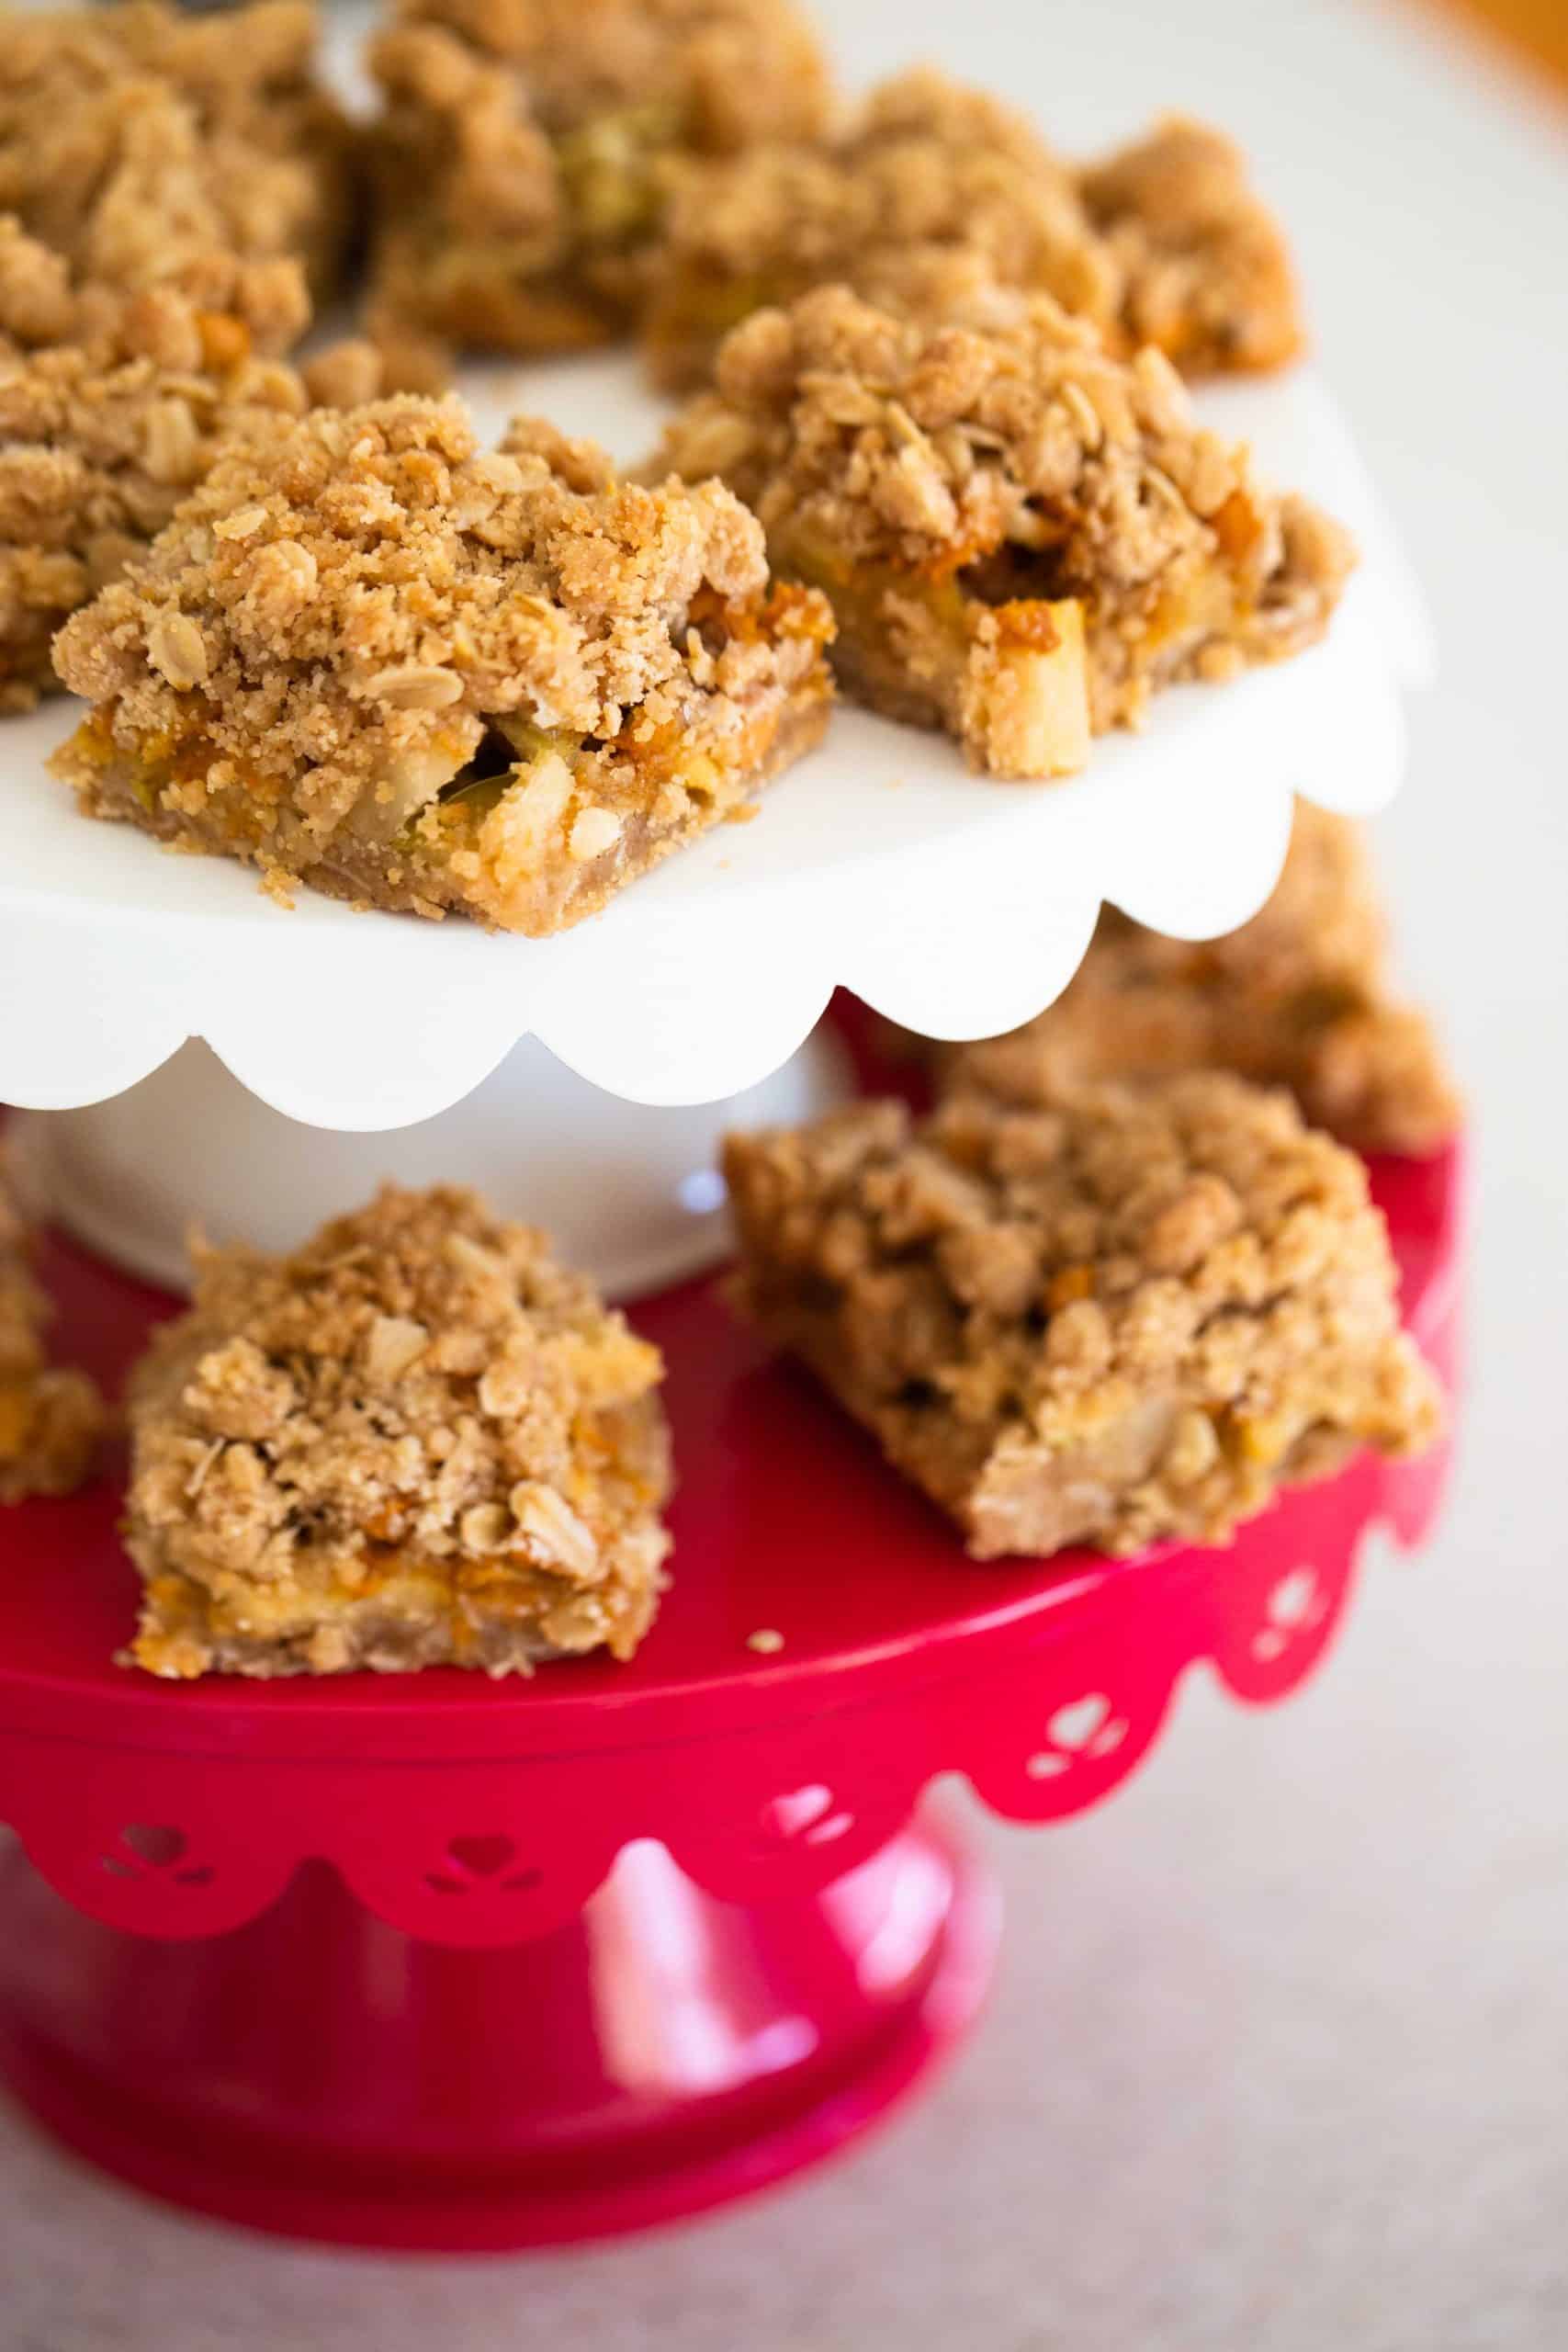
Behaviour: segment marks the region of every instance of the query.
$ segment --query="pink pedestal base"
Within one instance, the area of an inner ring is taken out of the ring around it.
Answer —
[[[76,2152],[152,2194],[226,2220],[296,2236],[400,2250],[498,2251],[628,2231],[728,2201],[829,2155],[877,2121],[953,2044],[974,2017],[990,1972],[998,1911],[987,1882],[944,1832],[917,1826],[818,1894],[740,1905],[705,1895],[651,1842],[631,1846],[573,1925],[509,1950],[461,1951],[417,1941],[360,1907],[325,1864],[308,1865],[264,1917],[224,1936],[175,1943],[130,1935],[87,1918],[56,1895],[17,1852],[6,1868],[0,1984],[0,2064],[13,2093]]]
[[[524,1686],[458,1673],[174,1687],[113,1663],[134,1619],[135,1579],[118,1536],[119,1478],[0,1514],[0,1814],[21,1845],[0,1861],[0,2076],[68,2143],[126,2179],[186,2206],[293,2235],[413,2250],[503,2249],[639,2228],[755,2190],[843,2145],[918,2080],[974,2016],[988,1965],[994,1912],[970,1864],[916,1812],[930,1781],[954,1770],[1006,1818],[1044,1824],[1104,1802],[1153,1749],[1183,1676],[1201,1668],[1249,1705],[1280,1700],[1316,1668],[1342,1619],[1370,1531],[1417,1542],[1438,1507],[1445,1452],[1394,1464],[1361,1453],[1335,1478],[1285,1492],[1222,1550],[1165,1545],[1130,1561],[1077,1554],[976,1567],[945,1524],[806,1379],[773,1360],[702,1282],[641,1303],[637,1320],[664,1350],[681,1484],[671,1513],[678,1576],[637,1658],[560,1664]],[[1373,1171],[1400,1260],[1409,1328],[1450,1383],[1457,1362],[1461,1172],[1458,1156]],[[170,1301],[58,1246],[45,1255],[62,1349],[113,1385]]]

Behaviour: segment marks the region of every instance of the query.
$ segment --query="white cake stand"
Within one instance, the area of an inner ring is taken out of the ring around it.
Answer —
[[[1212,413],[1358,528],[1369,557],[1325,646],[1280,669],[1162,698],[1145,734],[1101,742],[1084,777],[1047,786],[978,782],[949,745],[848,711],[750,823],[710,837],[570,935],[538,943],[353,911],[307,893],[285,914],[235,865],[162,854],[141,835],[82,820],[43,763],[75,716],[60,703],[0,732],[0,1102],[19,1105],[22,1156],[93,1259],[55,1242],[46,1259],[66,1351],[113,1382],[167,1305],[123,1276],[177,1283],[186,1220],[282,1247],[389,1175],[473,1182],[624,1295],[665,1351],[682,1486],[673,1509],[679,1574],[655,1635],[630,1668],[579,1663],[519,1690],[457,1675],[175,1690],[109,1666],[133,1602],[114,1481],[7,1515],[0,1651],[0,1808],[17,1829],[0,1962],[0,2075],[49,2126],[108,2169],[183,2204],[290,2233],[406,2248],[514,2247],[646,2225],[745,2193],[845,2145],[919,2080],[967,2027],[986,1982],[995,1919],[984,1881],[948,1838],[908,1820],[927,1779],[959,1765],[1012,1818],[1054,1819],[1104,1796],[1149,1747],[1188,1664],[1207,1656],[1248,1701],[1280,1695],[1321,1655],[1369,1524],[1426,1525],[1439,1467],[1390,1473],[1369,1457],[1258,1519],[1231,1553],[1164,1546],[1134,1563],[1066,1559],[981,1575],[850,1424],[748,1341],[705,1283],[662,1289],[723,1249],[715,1142],[728,1120],[801,1115],[847,1082],[838,1046],[815,1024],[836,987],[928,1035],[976,1036],[1033,1015],[1071,976],[1103,899],[1187,937],[1222,933],[1257,910],[1282,862],[1294,792],[1348,812],[1378,808],[1400,779],[1402,690],[1427,668],[1420,617],[1331,403],[1303,378],[1210,402]],[[1445,1372],[1452,1345],[1457,1182],[1449,1161],[1382,1172],[1414,1329]],[[656,421],[624,365],[601,362],[479,382],[492,413],[526,402],[631,456]],[[789,1629],[782,1657],[748,1645],[761,1623]]]
[[[59,699],[0,733],[6,809],[0,908],[0,1102],[47,1115],[21,1123],[25,1159],[44,1161],[58,1215],[93,1248],[165,1284],[177,1277],[188,1222],[285,1246],[383,1176],[460,1175],[483,1185],[502,1210],[550,1225],[565,1250],[623,1295],[689,1272],[721,1248],[713,1167],[716,1136],[732,1117],[800,1116],[842,1082],[830,1046],[807,1042],[836,987],[929,1036],[984,1036],[1032,1016],[1058,993],[1079,961],[1102,899],[1173,935],[1213,936],[1249,918],[1272,888],[1285,850],[1293,793],[1357,814],[1379,808],[1398,785],[1404,746],[1400,694],[1429,667],[1421,612],[1334,403],[1310,373],[1202,397],[1215,427],[1253,443],[1265,473],[1311,492],[1359,534],[1365,559],[1324,646],[1223,688],[1178,688],[1158,700],[1145,733],[1102,740],[1082,777],[1045,786],[978,780],[951,743],[841,707],[822,747],[773,788],[753,823],[721,828],[576,930],[548,942],[490,936],[470,925],[357,913],[307,891],[285,912],[236,864],[164,853],[131,831],[84,820],[44,763],[76,716]],[[467,386],[487,431],[524,406],[603,440],[626,461],[652,446],[660,413],[627,357],[472,372]]]

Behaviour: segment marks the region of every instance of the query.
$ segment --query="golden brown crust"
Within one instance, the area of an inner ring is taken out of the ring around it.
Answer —
[[[461,403],[402,397],[346,413],[316,412],[266,444],[227,453],[137,569],[67,625],[55,649],[61,676],[96,708],[57,763],[90,811],[257,863],[276,884],[301,878],[355,899],[429,914],[451,908],[501,927],[543,933],[581,918],[661,855],[736,808],[819,732],[827,713],[826,604],[796,588],[770,590],[760,527],[720,484],[644,489],[616,481],[604,453],[536,421],[517,419],[499,451],[481,451]]]
[[[30,1268],[31,1238],[0,1158],[0,1505],[13,1505],[34,1496],[62,1496],[73,1492],[90,1475],[103,1434],[106,1416],[99,1390],[84,1373],[50,1364],[43,1338],[53,1311]]]
[[[303,315],[303,288],[294,264],[248,265],[217,259],[134,295],[92,281],[75,282],[62,261],[0,219],[0,711],[28,709],[54,684],[49,648],[59,627],[143,549],[228,444],[267,438],[305,404],[304,390],[288,368],[254,356],[297,296]]]
[[[865,299],[931,325],[987,322],[999,289],[1051,294],[1125,353],[1152,342],[1190,374],[1276,365],[1300,346],[1298,305],[1287,249],[1277,225],[1247,183],[1244,161],[1227,140],[1196,123],[1174,120],[1106,163],[1079,170],[1049,150],[1021,114],[931,69],[917,69],[880,86],[838,138],[811,144],[764,143],[733,159],[681,164],[649,269],[646,333],[650,363],[660,382],[685,389],[707,377],[720,336],[758,307],[785,303],[818,284],[846,282]]]
[[[1083,763],[1089,732],[1138,722],[1153,690],[1180,679],[1217,680],[1301,650],[1322,635],[1354,558],[1347,534],[1303,498],[1269,492],[1255,480],[1247,452],[1200,428],[1170,364],[1150,348],[1125,364],[1108,354],[1091,328],[1045,298],[1021,299],[991,327],[924,328],[868,305],[840,286],[753,315],[723,344],[714,391],[697,396],[668,429],[656,462],[692,477],[718,472],[760,514],[776,569],[829,589],[840,624],[838,668],[852,693],[892,716],[943,728],[963,741],[975,764],[1006,775],[1062,775]]]
[[[90,278],[136,288],[225,255],[250,262],[293,259],[304,265],[319,293],[333,283],[350,219],[350,141],[344,120],[313,79],[317,16],[303,0],[264,0],[201,18],[152,0],[130,0],[124,6],[10,14],[0,60],[0,205]]]
[[[656,1394],[661,1362],[582,1279],[558,1267],[539,1232],[494,1220],[473,1194],[452,1187],[409,1194],[389,1187],[364,1211],[335,1220],[288,1259],[241,1250],[199,1252],[193,1309],[158,1332],[130,1387],[132,1460],[126,1539],[146,1585],[134,1661],[172,1679],[220,1669],[261,1676],[457,1664],[525,1673],[536,1659],[605,1646],[628,1657],[653,1619],[668,1544],[659,1515],[669,1488],[668,1434]]]
[[[1280,882],[1258,916],[1224,938],[1195,944],[1172,940],[1105,909],[1082,966],[1062,996],[1034,1020],[1005,1036],[937,1050],[938,1082],[946,1092],[978,1089],[1017,1106],[1043,1102],[1072,1081],[1214,1069],[1291,1089],[1306,1119],[1362,1151],[1429,1155],[1452,1138],[1461,1109],[1439,1048],[1423,1014],[1393,997],[1387,978],[1386,928],[1362,827],[1301,801]]]
[[[373,281],[378,315],[413,322],[462,344],[522,351],[570,348],[600,341],[624,323],[637,295],[641,261],[664,204],[666,172],[682,155],[729,153],[761,138],[809,138],[823,129],[829,103],[826,72],[813,36],[789,0],[404,0],[369,54],[384,103],[374,138],[378,220]]]
[[[1123,1552],[1168,1536],[1218,1542],[1284,1482],[1326,1474],[1361,1442],[1401,1453],[1428,1442],[1439,1420],[1437,1385],[1397,1323],[1393,1262],[1359,1159],[1303,1125],[1290,1101],[1211,1072],[1149,1084],[1067,1090],[1047,1109],[1017,1112],[978,1096],[955,1098],[921,1124],[895,1103],[859,1104],[805,1128],[731,1137],[725,1163],[740,1237],[739,1303],[768,1336],[801,1353],[901,1469],[956,1519],[975,1555],[1050,1552],[1077,1542]]]

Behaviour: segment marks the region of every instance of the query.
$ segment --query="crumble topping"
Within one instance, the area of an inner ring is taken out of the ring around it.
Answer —
[[[391,28],[378,38],[373,60],[404,54],[410,36],[436,30],[509,68],[535,119],[550,130],[570,129],[622,108],[660,101],[674,108],[684,138],[693,145],[724,153],[762,136],[815,131],[825,120],[829,103],[827,73],[807,18],[785,0],[397,0]]]
[[[0,1159],[0,1505],[16,1504],[32,1496],[62,1496],[73,1492],[89,1475],[105,1429],[105,1409],[97,1387],[84,1373],[49,1363],[43,1338],[53,1310],[31,1272],[29,1234]]]
[[[160,1329],[132,1382],[128,1543],[146,1586],[133,1661],[168,1678],[223,1670],[265,1676],[452,1663],[526,1673],[535,1660],[602,1646],[627,1658],[653,1619],[669,1544],[658,1514],[670,1487],[667,1431],[656,1392],[661,1360],[582,1279],[557,1265],[540,1232],[494,1219],[472,1193],[445,1186],[416,1194],[387,1187],[367,1209],[333,1221],[293,1256],[201,1249],[192,1311]]]
[[[691,477],[718,472],[761,516],[776,568],[828,589],[840,627],[837,666],[852,692],[888,715],[943,728],[962,739],[975,764],[1008,775],[1063,775],[1084,763],[1090,732],[1139,722],[1153,689],[1180,679],[1224,680],[1249,664],[1296,653],[1322,635],[1354,558],[1347,534],[1304,499],[1263,489],[1245,450],[1200,427],[1171,364],[1150,347],[1126,364],[1107,353],[1093,330],[1046,298],[1016,298],[1007,319],[990,327],[921,328],[831,286],[745,321],[721,346],[715,390],[696,397],[667,429],[658,461]]]
[[[0,206],[90,278],[137,288],[225,254],[247,261],[299,260],[321,292],[334,277],[348,224],[348,131],[338,110],[311,77],[318,19],[304,0],[265,0],[201,17],[154,0],[129,0],[125,6],[10,14],[0,58]]]
[[[254,356],[278,356],[295,345],[310,323],[310,300],[300,266],[290,258],[250,263],[231,254],[210,251],[167,270],[154,285],[138,290],[77,274],[65,256],[25,232],[14,215],[0,215],[0,359],[14,360],[26,353],[70,344],[119,356],[151,356],[190,370]]]
[[[813,144],[768,142],[729,160],[682,164],[650,268],[647,334],[653,370],[667,385],[693,385],[707,374],[719,336],[750,312],[831,281],[928,324],[983,323],[999,288],[1052,295],[1124,352],[1151,342],[1192,373],[1279,364],[1301,343],[1296,294],[1282,235],[1249,186],[1238,150],[1202,125],[1173,120],[1122,154],[1081,170],[1050,150],[1023,116],[982,92],[920,67],[880,86],[839,138]]]
[[[1128,345],[1154,344],[1189,375],[1271,369],[1297,356],[1304,341],[1289,250],[1273,218],[1247,184],[1246,160],[1235,143],[1210,127],[1181,117],[1168,117],[1141,140],[1081,173],[1077,186],[1089,217],[1100,232],[1120,287],[1117,321]]]
[[[938,1078],[945,1091],[980,1089],[1018,1106],[1045,1102],[1074,1080],[1217,1068],[1291,1089],[1307,1119],[1362,1151],[1428,1155],[1452,1138],[1460,1106],[1425,1016],[1392,996],[1387,978],[1386,925],[1361,826],[1298,801],[1289,854],[1277,889],[1255,919],[1226,936],[1197,944],[1164,937],[1107,907],[1081,966],[1063,995],[1030,1023],[992,1040],[937,1049]]]
[[[1109,325],[1116,303],[1113,276],[1065,163],[1050,153],[1022,116],[983,92],[919,67],[879,87],[839,138],[815,143],[773,141],[721,161],[687,160],[672,175],[672,196],[651,266],[645,326],[650,362],[660,381],[678,387],[705,379],[721,335],[761,306],[784,304],[818,285],[844,282],[868,299],[919,317],[941,320],[945,298],[959,290],[972,307],[996,286],[1053,292],[1067,307]]]
[[[666,167],[681,153],[728,153],[762,137],[809,137],[822,128],[828,104],[826,72],[811,31],[787,0],[523,0],[501,9],[466,0],[405,0],[371,48],[370,65],[385,102],[375,133],[378,227],[374,281],[378,310],[476,345],[529,351],[599,342],[624,322],[637,300],[639,260],[664,206]]]
[[[548,931],[590,910],[631,876],[738,806],[825,724],[827,605],[795,587],[770,591],[761,528],[728,490],[714,482],[649,489],[617,481],[604,452],[536,420],[517,419],[499,450],[481,450],[463,404],[402,396],[348,412],[316,411],[262,446],[229,448],[136,569],[68,624],[55,646],[60,676],[96,707],[57,763],[89,808],[354,898],[430,914],[453,906],[504,927]]]
[[[1048,1107],[1019,1111],[975,1095],[952,1100],[923,1122],[892,1102],[853,1105],[803,1128],[730,1137],[725,1161],[741,1242],[738,1300],[766,1334],[802,1354],[847,1408],[876,1433],[892,1462],[956,1518],[975,1555],[1049,1552],[1076,1542],[1124,1552],[1166,1536],[1220,1541],[1283,1482],[1326,1474],[1361,1442],[1401,1453],[1428,1442],[1439,1419],[1437,1385],[1395,1317],[1395,1267],[1359,1160],[1303,1124],[1290,1100],[1210,1072],[1148,1083],[1066,1089]]]
[[[143,548],[211,467],[220,447],[268,440],[304,405],[305,392],[288,367],[252,356],[302,290],[294,264],[249,265],[216,258],[173,281],[130,295],[99,283],[75,284],[62,259],[0,220],[0,712],[29,709],[53,683],[49,649],[57,628]]]

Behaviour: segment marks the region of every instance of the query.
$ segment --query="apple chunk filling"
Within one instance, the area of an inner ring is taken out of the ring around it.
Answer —
[[[626,831],[626,816],[595,796],[595,782],[603,783],[603,747],[592,741],[506,716],[491,721],[476,754],[404,828],[399,844],[414,855],[442,863],[456,879],[468,885],[502,927],[534,928],[526,919],[542,873],[557,870],[563,898],[575,886],[582,869],[600,864],[607,873]]]
[[[694,481],[715,470],[760,516],[774,567],[827,593],[840,627],[833,662],[848,692],[884,715],[948,730],[982,773],[1024,779],[1066,775],[1086,764],[1093,734],[1142,723],[1154,693],[1181,681],[1218,684],[1249,666],[1294,655],[1325,633],[1355,556],[1347,534],[1302,497],[1273,492],[1256,480],[1247,452],[1201,426],[1172,366],[1152,346],[1125,362],[1048,297],[999,294],[987,325],[923,324],[827,285],[784,308],[758,311],[725,340],[713,383],[670,423],[656,462]]]

